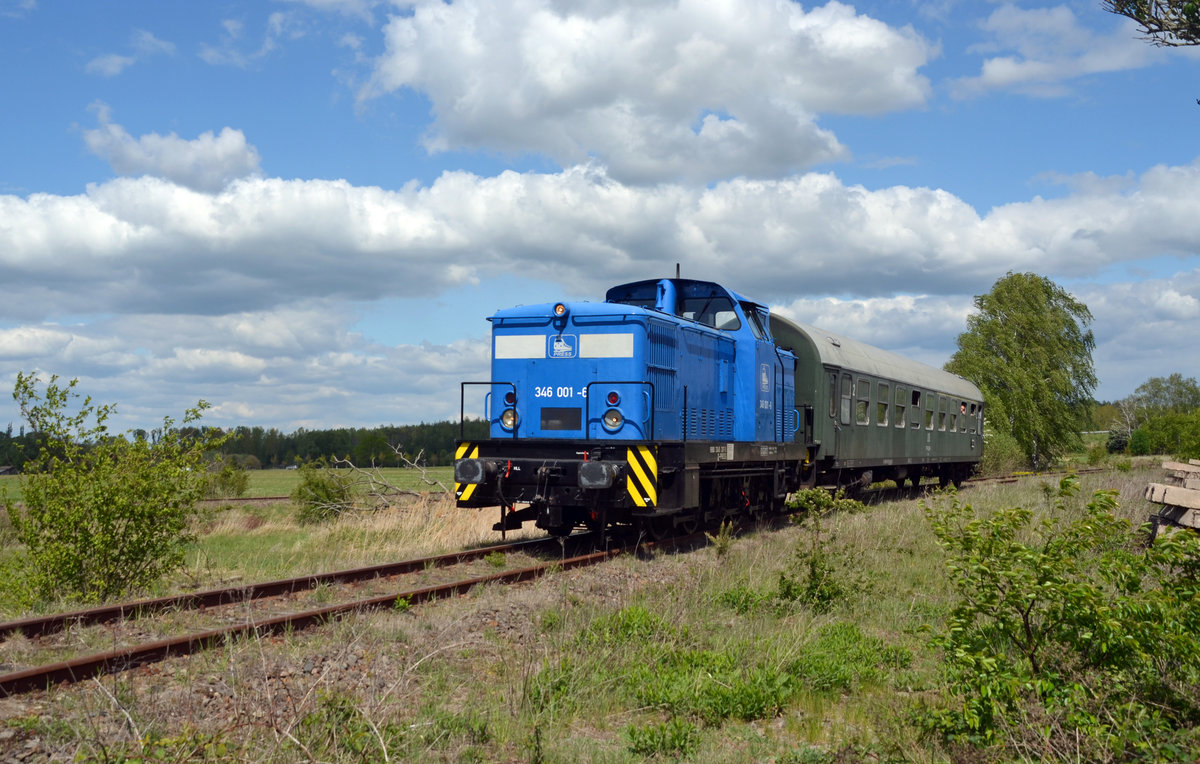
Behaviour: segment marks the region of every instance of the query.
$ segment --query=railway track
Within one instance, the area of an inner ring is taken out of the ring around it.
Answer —
[[[93,654],[0,674],[0,696],[14,695],[130,669],[169,658],[188,655],[236,639],[295,631],[328,622],[352,613],[393,607],[400,601],[415,604],[455,596],[487,583],[510,584],[534,580],[552,570],[564,570],[598,564],[640,546],[649,550],[657,544],[641,541],[617,547],[553,559],[539,564],[415,588],[397,589],[342,603],[259,617],[238,613],[236,622],[178,636],[144,641]],[[125,624],[158,614],[185,611],[207,611],[263,600],[277,599],[331,585],[352,585],[473,562],[493,555],[549,549],[566,550],[559,543],[585,538],[588,534],[567,539],[534,539],[398,562],[106,606],[0,623],[0,639],[17,634],[38,641],[69,630],[104,624]],[[968,485],[1017,482],[1024,476],[965,480]],[[657,545],[679,545],[703,537],[701,533],[664,540]],[[1067,473],[1041,473],[1029,476],[1044,477]],[[1096,472],[1100,469],[1086,469],[1076,473]]]
[[[487,583],[510,584],[533,580],[552,570],[564,570],[598,564],[632,549],[629,545],[549,560],[535,565],[414,588],[400,588],[351,601],[280,614],[250,617],[238,613],[237,622],[173,637],[147,640],[105,651],[0,674],[0,696],[14,695],[117,672],[174,657],[187,655],[240,638],[281,633],[319,625],[353,613],[394,607],[399,602],[414,604],[455,596]],[[18,634],[37,640],[80,626],[123,623],[158,613],[195,610],[200,611],[262,599],[282,597],[332,583],[357,583],[467,563],[493,555],[519,551],[535,551],[540,548],[562,549],[558,539],[538,539],[388,564],[171,597],[139,601],[5,623],[0,623],[0,638]]]

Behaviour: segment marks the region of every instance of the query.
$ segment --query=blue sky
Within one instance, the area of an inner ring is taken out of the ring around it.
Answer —
[[[1033,271],[1062,284],[1093,311],[1100,399],[1120,399],[1151,376],[1198,375],[1200,320],[1200,50],[1157,48],[1140,39],[1136,26],[1090,2],[891,2],[800,4],[777,0],[575,0],[284,1],[252,3],[58,3],[0,0],[0,92],[7,116],[0,126],[0,386],[9,390],[18,370],[75,377],[94,399],[118,403],[121,426],[146,426],[206,398],[211,423],[307,428],[428,421],[458,414],[458,381],[487,376],[487,316],[502,306],[560,299],[600,299],[611,284],[674,273],[715,280],[797,318],[940,366],[949,356],[976,296],[1009,271]],[[0,425],[21,420],[7,395],[0,397]]]

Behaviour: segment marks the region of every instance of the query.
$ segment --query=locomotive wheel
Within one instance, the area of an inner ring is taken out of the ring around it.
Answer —
[[[698,531],[701,524],[701,515],[702,511],[698,508],[693,510],[685,512],[682,516],[677,526],[678,531],[683,535],[690,535],[694,534]]]
[[[674,518],[668,515],[666,516],[657,516],[644,519],[641,524],[643,533],[653,540],[660,541],[671,537],[675,533]]]

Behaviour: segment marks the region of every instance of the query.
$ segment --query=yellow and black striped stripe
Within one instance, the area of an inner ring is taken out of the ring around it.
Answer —
[[[479,445],[468,442],[463,442],[458,446],[455,456],[456,460],[464,458],[478,458],[479,454]],[[477,487],[477,484],[467,484],[455,483],[455,491],[458,501],[464,502],[469,500]]]
[[[627,449],[627,491],[634,504],[640,507],[655,507],[657,503],[657,469],[656,448],[651,446],[636,446]]]

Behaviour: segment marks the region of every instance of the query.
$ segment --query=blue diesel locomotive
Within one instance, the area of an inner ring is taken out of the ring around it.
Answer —
[[[731,514],[778,511],[791,491],[816,485],[865,485],[876,480],[961,482],[981,458],[983,406],[980,390],[960,377],[816,328],[787,321],[764,306],[711,282],[677,278],[641,281],[611,288],[604,303],[556,303],[504,309],[493,315],[491,380],[463,383],[460,400],[464,415],[468,398],[477,401],[490,425],[490,438],[456,443],[455,492],[460,507],[500,507],[499,530],[517,529],[527,521],[560,536],[580,526],[596,529],[615,523],[636,525],[656,537],[692,530]]]

